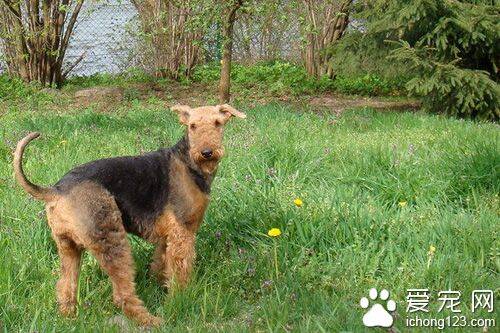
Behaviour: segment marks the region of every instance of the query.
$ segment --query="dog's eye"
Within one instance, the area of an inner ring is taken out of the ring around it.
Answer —
[[[214,120],[216,121],[214,123],[216,127],[219,127],[221,124],[222,123],[218,120]]]
[[[191,124],[190,125],[190,129],[192,130],[196,129],[196,125],[193,123]]]

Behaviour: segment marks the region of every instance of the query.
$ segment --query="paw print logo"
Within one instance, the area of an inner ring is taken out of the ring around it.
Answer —
[[[378,298],[383,301],[387,301],[386,305],[385,307],[379,303],[373,304],[368,311],[364,314],[363,319],[363,324],[367,327],[391,327],[393,324],[393,318],[389,312],[395,311],[396,307],[395,301],[389,299],[389,292],[385,289],[381,290],[379,295],[377,289],[373,288],[369,292],[369,297],[373,302]],[[360,306],[364,309],[368,309],[370,302],[368,298],[362,297],[360,301]]]

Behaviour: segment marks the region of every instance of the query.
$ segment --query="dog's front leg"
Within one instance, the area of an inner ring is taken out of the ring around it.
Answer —
[[[181,224],[177,223],[175,228],[168,233],[167,242],[163,265],[164,269],[165,285],[168,287],[172,287],[177,286],[182,288],[186,286],[189,281],[195,256],[195,237],[194,233]]]
[[[150,266],[150,271],[153,276],[157,278],[162,282],[164,278],[165,265],[166,247],[166,241],[164,240],[157,241],[155,249]]]

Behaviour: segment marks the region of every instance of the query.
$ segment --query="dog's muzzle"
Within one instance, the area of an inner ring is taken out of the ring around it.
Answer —
[[[213,151],[210,149],[205,149],[201,151],[201,156],[202,154],[203,158],[208,159],[212,158],[213,154]]]

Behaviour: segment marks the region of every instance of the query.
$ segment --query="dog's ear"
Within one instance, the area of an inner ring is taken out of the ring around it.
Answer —
[[[189,120],[190,112],[192,109],[187,105],[175,105],[171,107],[171,111],[176,112],[179,116],[179,121],[183,124],[187,125]]]
[[[219,110],[219,112],[223,113],[226,118],[226,121],[233,116],[240,118],[246,118],[246,114],[243,113],[237,110],[231,106],[227,104],[222,104],[224,105],[217,105],[217,107]]]

